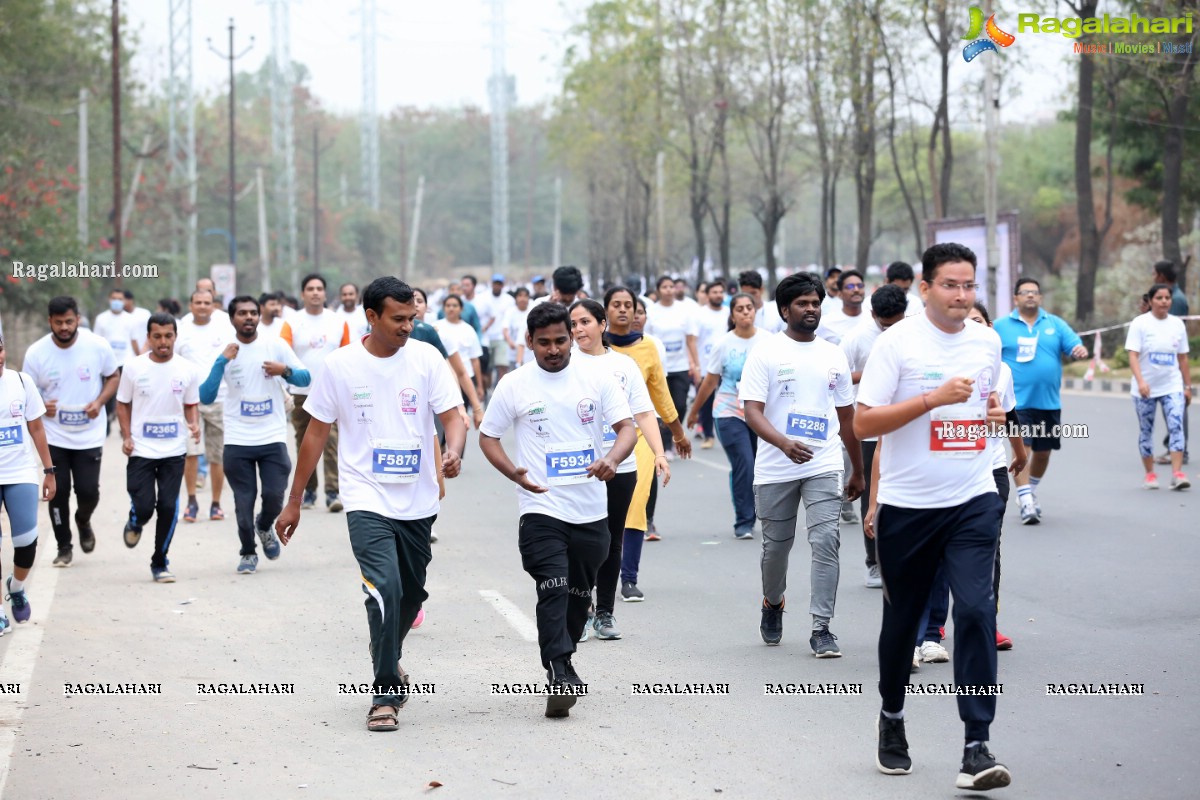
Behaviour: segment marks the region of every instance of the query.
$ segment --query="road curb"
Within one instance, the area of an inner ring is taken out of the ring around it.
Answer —
[[[1061,386],[1065,390],[1092,392],[1099,394],[1130,395],[1132,390],[1132,382],[1128,379],[1105,379],[1089,381],[1081,378],[1064,378]],[[1197,386],[1193,385],[1193,396],[1197,395]]]

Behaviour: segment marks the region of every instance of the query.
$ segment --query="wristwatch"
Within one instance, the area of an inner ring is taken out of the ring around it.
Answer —
[[[56,467],[52,466],[44,469],[43,472],[46,475],[52,475],[56,473]]]
[[[285,380],[289,378],[293,375],[293,369],[289,366],[284,368],[286,369],[282,372],[282,376]]]

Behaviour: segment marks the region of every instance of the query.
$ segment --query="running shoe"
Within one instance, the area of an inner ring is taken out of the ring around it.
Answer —
[[[816,658],[836,658],[841,657],[842,653],[836,643],[837,637],[831,633],[827,627],[823,627],[812,631],[812,635],[810,638],[810,646],[813,650]]]
[[[1177,472],[1173,474],[1170,486],[1170,490],[1180,490],[1189,488],[1191,485],[1186,473],[1182,472]]]
[[[1160,465],[1168,465],[1171,463],[1170,452],[1164,452],[1155,458],[1154,463]]]
[[[882,588],[882,580],[879,565],[869,565],[866,569],[865,587],[869,588]]]
[[[301,508],[304,509],[311,509],[315,506],[316,500],[316,492],[307,490],[303,493]]]
[[[413,629],[419,628],[423,622],[425,618],[425,613],[422,607],[418,612],[411,626],[412,630]]]
[[[153,580],[157,583],[174,583],[176,579],[173,573],[169,571],[168,566],[161,568],[157,568],[151,567],[151,569]]]
[[[11,588],[12,576],[8,576],[5,584],[8,591],[6,598],[11,601],[13,615],[13,619],[18,623],[23,623],[29,621],[31,614],[31,607],[24,590],[12,591]]]
[[[841,521],[850,524],[858,523],[859,519],[854,509],[852,504],[844,504],[841,513]]]
[[[344,507],[337,493],[326,493],[326,508],[331,513],[337,513],[342,511]]]
[[[79,525],[79,540],[82,551],[86,554],[94,551],[96,542],[95,534],[90,524]]]
[[[714,445],[714,440],[710,438],[704,440],[700,446],[701,449],[706,450],[713,449]]]
[[[1006,787],[1011,784],[1011,775],[1006,766],[997,762],[987,749],[986,743],[981,743],[975,746],[965,748],[961,769],[956,781],[956,788],[980,791]]]
[[[910,673],[915,673],[920,670],[921,660],[920,647],[914,647],[913,658]]]
[[[68,549],[59,549],[57,554],[52,563],[52,567],[65,568],[70,566],[72,562],[73,553],[71,549],[67,548]]]
[[[431,527],[430,538],[430,542],[435,544],[438,540],[438,537],[435,531],[434,532]]]
[[[735,532],[734,535],[735,539],[744,540],[753,540],[753,529],[748,529],[739,532]]]
[[[940,642],[926,641],[919,648],[922,661],[926,663],[944,663],[950,661],[950,656],[947,650]]]
[[[125,545],[129,548],[134,548],[139,542],[142,535],[142,529],[134,527],[131,522],[127,521],[124,527],[124,531],[123,536]]]
[[[184,522],[194,523],[197,519],[199,511],[198,503],[189,500],[183,518]]]
[[[904,775],[911,773],[912,763],[908,753],[908,745],[905,734],[904,719],[889,719],[881,713],[877,720],[878,745],[877,750],[877,767],[883,774]]]
[[[608,612],[602,612],[597,614],[593,622],[593,626],[596,634],[596,638],[600,640],[617,640],[622,638],[621,632],[616,628],[615,621],[613,614]]]
[[[256,572],[258,561],[257,555],[245,555],[241,557],[237,570],[237,574],[253,574]]]
[[[594,618],[590,613],[581,634],[577,642],[580,643],[586,642],[590,637],[593,624]]]
[[[781,641],[783,629],[783,619],[785,600],[782,600],[778,606],[771,605],[764,596],[761,609],[762,615],[760,626],[760,635],[765,643],[772,646],[778,645]]]
[[[0,637],[8,633],[11,626],[8,618],[2,608],[0,608]]]
[[[218,504],[214,503],[210,508],[210,520],[215,521],[219,521],[224,520],[225,516],[223,511]]]
[[[644,541],[660,541],[662,537],[658,533],[656,527],[653,522],[648,523],[648,528],[644,536]]]
[[[627,581],[622,583],[621,593],[624,602],[642,602],[644,599],[644,594],[640,591],[635,583]]]
[[[997,630],[996,635],[996,644],[997,650],[1011,650],[1013,646],[1013,643],[1011,638],[1004,635]]]
[[[281,551],[281,544],[274,531],[269,528],[266,530],[260,529],[261,514],[255,516],[255,526],[258,537],[263,547],[264,554],[270,561],[279,558]]]
[[[1036,508],[1032,502],[1026,502],[1021,504],[1020,509],[1020,513],[1022,524],[1029,525],[1035,525],[1040,523],[1040,516],[1037,512]],[[1152,488],[1157,488],[1157,484],[1156,486]]]
[[[1160,486],[1158,479],[1157,474],[1153,472],[1148,472],[1145,476],[1142,488],[1148,490],[1158,490]]]
[[[575,705],[581,693],[575,688],[583,686],[583,682],[574,670],[569,658],[552,660],[547,674],[550,691],[547,696],[547,702],[545,716],[551,718],[564,718],[569,716],[569,709]]]

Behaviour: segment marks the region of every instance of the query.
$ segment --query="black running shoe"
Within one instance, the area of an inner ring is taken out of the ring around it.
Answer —
[[[904,719],[890,719],[880,713],[877,722],[878,743],[877,756],[877,767],[882,773],[892,775],[902,775],[911,774],[912,762],[908,754],[908,746],[905,734]]]
[[[1011,782],[1011,775],[1006,766],[997,762],[987,749],[986,742],[975,746],[965,748],[961,769],[956,781],[956,788],[984,791],[1008,786]]]
[[[545,716],[549,718],[562,718],[569,717],[569,710],[576,704],[578,697],[582,692],[578,689],[584,684],[575,671],[569,659],[560,659],[551,662],[550,668],[547,673],[549,688]]]
[[[760,625],[760,633],[764,642],[769,645],[775,646],[781,642],[783,627],[783,618],[785,601],[781,601],[778,607],[771,605],[765,597],[762,603],[762,617]]]
[[[123,536],[126,546],[133,549],[139,542],[142,535],[142,529],[133,527],[131,523],[127,522],[124,527],[124,531]]]
[[[81,549],[85,554],[93,552],[96,544],[96,539],[92,527],[88,524],[79,526],[79,541]]]
[[[827,627],[823,627],[812,631],[810,639],[810,646],[813,650],[815,657],[820,658],[837,658],[842,656],[840,649],[836,643],[837,637],[831,633]]]
[[[70,566],[72,562],[73,554],[70,548],[59,549],[56,556],[53,560],[52,567],[65,568]]]
[[[622,584],[621,594],[624,602],[642,602],[644,599],[644,594],[640,591],[635,583],[627,581]]]

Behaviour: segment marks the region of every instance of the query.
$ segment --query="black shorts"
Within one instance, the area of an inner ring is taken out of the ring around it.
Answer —
[[[1044,428],[1045,433],[1032,437],[1023,437],[1026,446],[1030,446],[1034,452],[1042,452],[1061,449],[1060,439],[1057,433],[1061,418],[1061,409],[1054,409],[1018,408],[1016,412],[1019,422],[1023,426],[1032,426],[1038,428]]]

